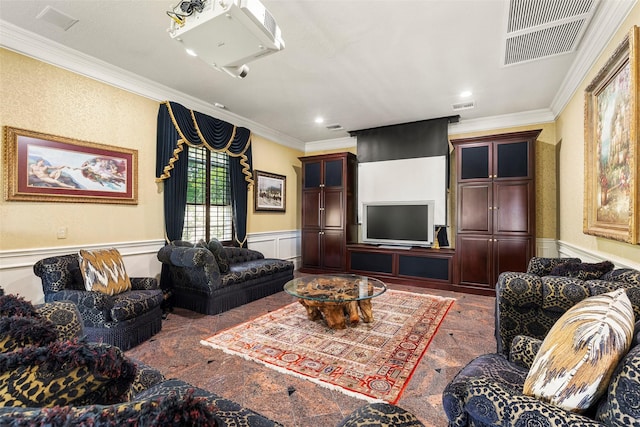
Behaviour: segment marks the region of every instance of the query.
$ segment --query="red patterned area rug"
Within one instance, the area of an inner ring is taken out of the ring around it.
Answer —
[[[374,321],[368,324],[360,322],[343,330],[330,330],[324,321],[310,321],[303,306],[296,302],[247,322],[225,330],[201,341],[201,344],[260,363],[275,370],[309,380],[319,385],[341,391],[346,394],[372,401],[383,401],[397,403],[454,299],[400,291],[389,290],[373,300]]]

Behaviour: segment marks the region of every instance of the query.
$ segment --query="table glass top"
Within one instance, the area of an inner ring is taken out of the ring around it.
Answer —
[[[288,282],[284,286],[284,290],[288,293],[298,298],[328,302],[335,302],[354,301],[372,298],[380,295],[386,291],[386,286],[382,281],[372,278],[364,276],[343,274],[336,274],[334,275],[313,275],[296,278]]]

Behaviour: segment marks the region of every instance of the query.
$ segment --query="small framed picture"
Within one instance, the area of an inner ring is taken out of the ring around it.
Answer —
[[[286,176],[255,170],[254,207],[254,211],[270,211],[285,212],[286,204]]]

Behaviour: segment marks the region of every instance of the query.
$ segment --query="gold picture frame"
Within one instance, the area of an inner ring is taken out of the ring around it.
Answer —
[[[633,26],[607,62],[585,90],[585,197],[583,230],[585,234],[636,244],[640,243],[639,214],[638,210],[639,142],[638,126],[639,116],[639,71],[638,66],[639,33],[638,26]]]
[[[138,204],[137,187],[137,150],[94,143],[22,129],[4,126],[4,142],[5,200],[14,201],[93,203]]]
[[[254,211],[266,211],[285,212],[286,208],[286,177],[282,175],[256,170],[254,172],[255,179],[254,192]]]

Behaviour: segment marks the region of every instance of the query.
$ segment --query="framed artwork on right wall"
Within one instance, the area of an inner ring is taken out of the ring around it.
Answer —
[[[633,244],[640,244],[640,217],[638,195],[640,187],[638,181],[640,172],[639,167],[639,95],[638,91],[639,69],[639,28],[635,25],[620,44],[606,63],[586,89],[585,94],[585,196],[583,229],[585,234],[603,237]]]

